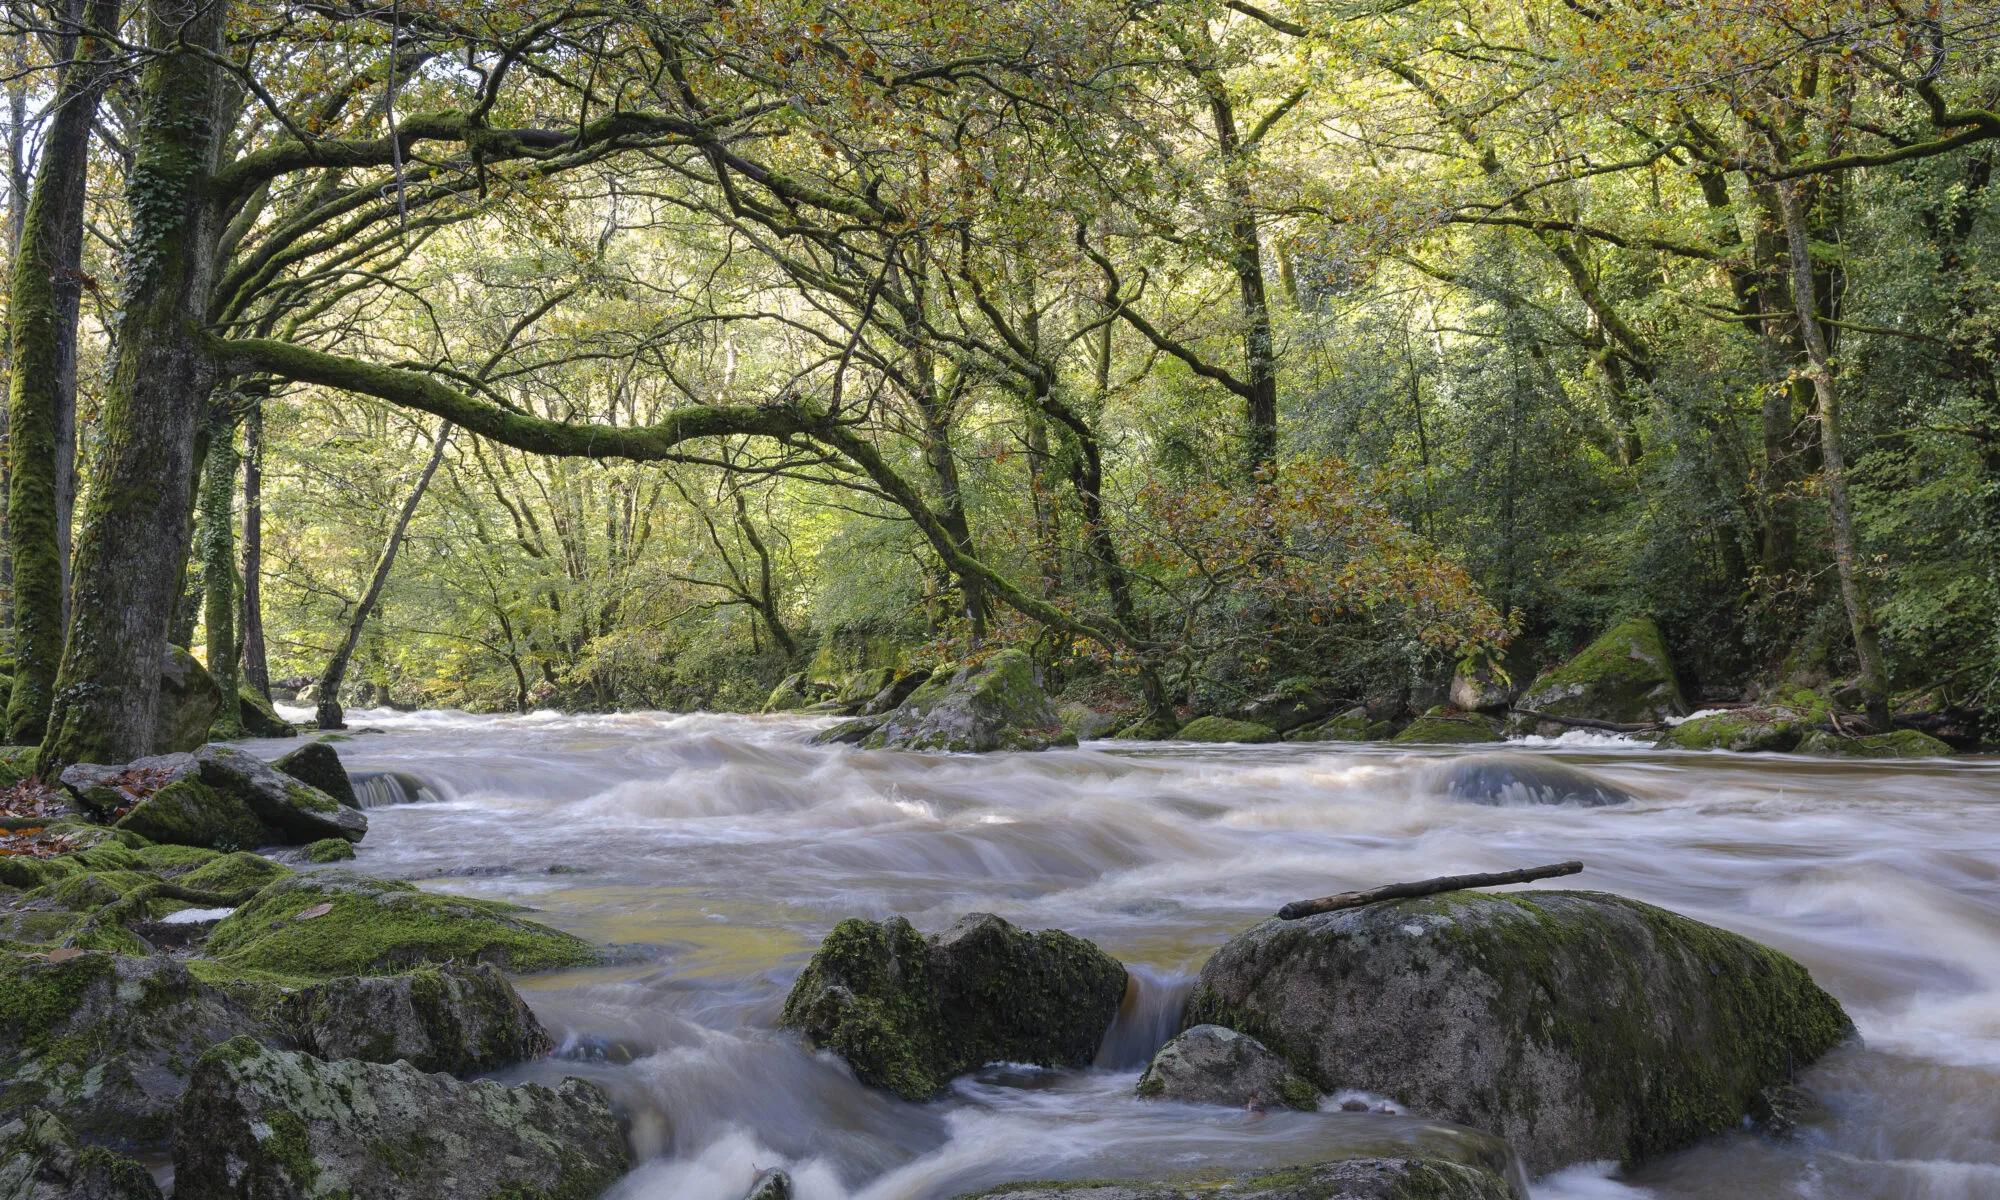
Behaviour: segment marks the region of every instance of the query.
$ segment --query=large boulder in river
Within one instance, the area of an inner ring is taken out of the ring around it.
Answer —
[[[322,791],[280,771],[255,756],[229,745],[209,744],[194,752],[152,756],[121,765],[75,764],[65,770],[60,779],[81,804],[107,819],[118,814],[117,826],[155,842],[229,850],[269,844],[305,844],[332,836],[358,842],[366,833],[367,817]]]
[[[1436,789],[1457,799],[1492,805],[1527,804],[1572,804],[1591,807],[1625,803],[1636,799],[1632,793],[1560,761],[1537,755],[1517,753],[1496,753],[1461,756],[1444,762],[1434,769],[1432,776]]]
[[[302,1053],[273,1051],[245,1037],[221,1044],[201,1057],[181,1106],[181,1127],[173,1148],[177,1200],[289,1200],[341,1196],[388,1200],[520,1200],[524,1197],[597,1197],[630,1167],[626,1138],[603,1093],[594,1085],[573,1077],[552,1088],[532,1083],[514,1087],[491,1081],[462,1082],[403,1063],[327,1062]]]
[[[1213,715],[1192,719],[1172,736],[1177,740],[1202,743],[1262,744],[1279,740],[1279,731],[1262,724]]]
[[[1786,688],[1753,705],[1697,716],[1669,727],[1656,743],[1657,748],[1692,750],[1729,750],[1738,752],[1787,751],[1795,749],[1809,732],[1821,726],[1831,728],[1833,709],[1831,703],[1819,693],[1809,688]]]
[[[53,1115],[42,1109],[29,1109],[22,1117],[0,1124],[0,1196],[8,1200],[160,1200],[161,1192],[144,1166],[136,1161],[101,1148],[86,1146]]]
[[[169,646],[163,661],[152,748],[158,753],[192,751],[208,741],[210,729],[221,710],[223,698],[220,688],[206,669],[186,648]]]
[[[286,844],[305,844],[331,836],[359,842],[366,833],[367,819],[359,810],[347,807],[326,792],[280,770],[259,757],[228,745],[210,744],[195,752],[202,780],[215,789],[238,797],[260,821],[275,831]]]
[[[1820,756],[1852,758],[1926,758],[1947,756],[1954,752],[1949,744],[1915,729],[1899,729],[1888,733],[1847,737],[1820,731],[1807,734],[1798,747],[1798,753]]]
[[[1358,1090],[1388,1095],[1418,1114],[1487,1130],[1511,1142],[1534,1174],[1586,1161],[1640,1162],[1738,1124],[1763,1089],[1781,1083],[1853,1033],[1844,1011],[1794,960],[1747,939],[1623,897],[1585,892],[1456,893],[1366,906],[1292,921],[1269,920],[1232,939],[1203,967],[1185,1012],[1187,1024],[1221,1023],[1258,1038],[1324,1091]]]
[[[1515,703],[1519,710],[1626,724],[1657,723],[1686,712],[1672,664],[1656,624],[1648,617],[1630,617],[1620,622],[1568,662],[1537,677]],[[1560,722],[1541,721],[1540,733],[1559,733],[1564,727]]]
[[[848,918],[833,929],[788,994],[781,1024],[801,1032],[810,1046],[831,1050],[848,1062],[860,1080],[915,1101],[940,1094],[954,1077],[993,1061],[1025,1062],[1051,1067],[1084,1067],[1091,1062],[1124,997],[1128,980],[1124,967],[1090,943],[1058,930],[1024,931],[991,914],[969,914],[943,933],[924,936],[900,916],[881,923]]]
[[[1506,739],[1493,720],[1477,713],[1457,712],[1443,706],[1435,706],[1417,718],[1390,740],[1397,744],[1470,744],[1502,742]]]
[[[599,957],[588,942],[523,918],[526,909],[508,903],[423,892],[408,883],[365,876],[343,869],[324,869],[290,876],[270,885],[215,927],[204,948],[208,955],[229,967],[307,978],[390,973],[426,964],[489,962],[516,973],[590,964]]]
[[[1220,1025],[1202,1024],[1185,1030],[1158,1050],[1134,1089],[1139,1098],[1222,1105],[1234,1108],[1316,1110],[1318,1094],[1284,1060],[1253,1038]]]
[[[1371,1158],[1340,1160],[1222,1180],[1203,1180],[1198,1192],[1182,1181],[1163,1183],[1060,1182],[1012,1184],[960,1200],[1187,1200],[1190,1196],[1220,1194],[1232,1200],[1519,1200],[1519,1195],[1505,1177],[1485,1167],[1435,1158]]]
[[[1039,750],[1058,745],[1075,745],[1076,735],[1065,728],[1050,699],[1036,679],[1033,664],[1025,652],[1012,648],[950,673],[934,674],[861,743],[868,748],[969,752],[1001,750]]]
[[[273,760],[272,767],[282,773],[332,796],[342,805],[353,808],[361,807],[350,778],[333,746],[319,740],[312,740]]]
[[[408,1061],[419,1069],[461,1075],[494,1070],[548,1053],[553,1045],[547,1032],[500,971],[487,963],[468,968],[424,969],[392,976],[340,977],[299,991],[285,999],[287,1022],[301,1046],[323,1059],[357,1059],[382,1063]]]

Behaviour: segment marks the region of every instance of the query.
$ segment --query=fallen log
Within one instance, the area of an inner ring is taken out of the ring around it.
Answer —
[[[1519,708],[1510,708],[1510,712],[1540,720],[1544,720],[1578,727],[1623,733],[1649,732],[1663,728],[1659,723],[1619,723],[1587,718],[1566,716]]]
[[[1572,861],[1502,872],[1438,877],[1421,881],[1390,884],[1363,891],[1341,893],[1316,899],[1297,901],[1285,905],[1276,913],[1280,919],[1289,920],[1362,906],[1386,900],[1422,897],[1443,892],[1521,883],[1578,873],[1583,869],[1582,861]]]

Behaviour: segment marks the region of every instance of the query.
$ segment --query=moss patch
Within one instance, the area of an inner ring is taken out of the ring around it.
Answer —
[[[1847,738],[1823,731],[1816,731],[1808,735],[1797,748],[1800,753],[1821,756],[1859,758],[1924,758],[1948,756],[1953,752],[1950,745],[1916,730],[1903,729],[1884,734]]]
[[[328,838],[309,844],[304,851],[307,860],[316,864],[353,860],[357,855],[351,843],[342,838]]]
[[[1276,730],[1254,722],[1234,720],[1220,716],[1210,715],[1196,718],[1180,728],[1174,736],[1179,740],[1192,742],[1261,744],[1280,740]]]
[[[1390,740],[1397,744],[1468,744],[1501,742],[1506,739],[1486,718],[1474,713],[1455,713],[1442,707],[1433,707]]]
[[[1620,722],[1647,722],[1686,711],[1672,665],[1656,624],[1649,617],[1630,617],[1617,624],[1571,660],[1537,678],[1517,704],[1521,709]]]
[[[181,886],[219,893],[234,893],[260,889],[294,873],[291,869],[264,857],[249,852],[237,852],[217,857],[176,880]]]
[[[152,841],[232,851],[257,846],[278,840],[241,801],[192,777],[175,782],[141,802],[117,822],[117,828],[135,833]]]

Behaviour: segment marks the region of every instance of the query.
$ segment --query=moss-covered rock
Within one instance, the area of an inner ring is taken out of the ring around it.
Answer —
[[[1110,737],[1130,721],[1130,713],[1099,710],[1079,702],[1070,702],[1058,706],[1057,713],[1065,728],[1082,741]]]
[[[207,742],[212,724],[221,710],[222,692],[205,667],[182,647],[168,646],[163,666],[152,745],[161,753],[192,751]]]
[[[332,836],[358,842],[366,834],[367,817],[356,808],[345,805],[330,794],[280,770],[272,764],[235,747],[212,743],[195,752],[202,781],[216,790],[237,798],[286,844],[305,844]]]
[[[1505,741],[1505,736],[1496,727],[1496,723],[1478,713],[1459,713],[1438,705],[1420,716],[1390,740],[1397,744],[1473,744]]]
[[[1156,1183],[1064,1182],[1010,1184],[958,1200],[1188,1200],[1191,1196],[1224,1195],[1233,1200],[1518,1200],[1519,1194],[1503,1175],[1483,1166],[1436,1158],[1370,1158],[1332,1161],[1309,1166],[1231,1177],[1197,1176]]]
[[[1233,743],[1260,744],[1280,740],[1278,731],[1267,726],[1248,721],[1241,721],[1213,715],[1196,717],[1180,728],[1175,735],[1176,740],[1205,743]]]
[[[885,723],[886,718],[881,716],[852,718],[820,731],[809,740],[811,745],[861,745]]]
[[[1923,758],[1947,756],[1954,752],[1949,744],[1916,730],[1903,729],[1884,734],[1868,735],[1850,738],[1818,730],[1807,735],[1798,747],[1798,752],[1811,755],[1857,758]]]
[[[1120,729],[1114,736],[1114,740],[1127,741],[1158,741],[1172,739],[1181,727],[1178,721],[1162,718],[1143,717]]]
[[[1011,649],[951,673],[935,673],[861,743],[869,748],[962,752],[986,752],[996,750],[1037,750],[1076,743],[1075,735],[1064,728],[1049,697],[1036,680],[1033,664],[1025,652]]]
[[[1632,617],[1622,621],[1565,664],[1538,677],[1516,702],[1517,709],[1620,723],[1656,723],[1686,711],[1671,662],[1656,624],[1648,617]],[[1559,723],[1544,722],[1552,727],[1541,732],[1561,732]]]
[[[812,703],[815,698],[806,691],[806,680],[803,673],[795,673],[787,676],[776,685],[759,711],[766,713],[788,712],[803,708]]]
[[[259,890],[294,873],[291,869],[277,862],[249,852],[236,852],[218,856],[180,876],[175,881],[182,886],[210,892],[229,894]]]
[[[310,844],[304,848],[303,852],[308,862],[316,864],[324,864],[355,859],[356,853],[351,842],[339,838],[327,838]]]
[[[297,735],[298,731],[293,725],[279,716],[271,705],[247,686],[239,689],[238,706],[240,720],[246,735],[255,738],[289,738]]]
[[[860,715],[867,716],[885,715],[899,707],[920,687],[929,681],[932,673],[928,668],[918,668],[914,670],[890,670],[883,685],[867,698],[859,710]]]
[[[84,1145],[54,1114],[39,1108],[29,1108],[22,1116],[0,1124],[0,1196],[10,1200],[159,1200],[161,1192],[141,1163],[103,1148]]]
[[[145,798],[117,822],[116,827],[155,841],[210,848],[224,851],[270,844],[276,840],[272,832],[238,797],[217,790],[195,777],[179,780]]]
[[[1461,710],[1504,714],[1513,699],[1515,687],[1502,669],[1491,661],[1461,661],[1455,669],[1448,693],[1450,704]]]
[[[1670,726],[1655,743],[1658,748],[1692,750],[1727,750],[1739,752],[1780,752],[1794,750],[1815,727],[1830,724],[1833,710],[1829,700],[1809,688],[1785,688],[1753,706],[1701,716]]]
[[[360,808],[359,802],[351,780],[335,748],[316,738],[272,761],[271,766],[281,773],[330,795],[341,804],[351,808]]]
[[[792,1181],[788,1173],[781,1169],[773,1168],[760,1173],[744,1196],[742,1200],[793,1200],[794,1193]]]
[[[212,958],[230,968],[306,979],[395,972],[426,964],[489,962],[517,973],[584,965],[597,960],[597,952],[585,941],[523,918],[526,909],[505,903],[422,892],[407,883],[359,875],[341,868],[297,874],[278,880],[216,926],[204,948]]]
[[[1491,1131],[1513,1144],[1534,1174],[1585,1161],[1641,1162],[1738,1124],[1762,1088],[1784,1081],[1853,1033],[1841,1006],[1792,959],[1747,939],[1623,897],[1583,892],[1458,893],[1377,904],[1293,921],[1269,920],[1232,939],[1203,967],[1183,1020],[1221,1024],[1258,1038],[1324,1091],[1355,1089],[1389,1095],[1419,1114]]]
[[[11,787],[36,774],[39,755],[39,746],[0,746],[0,788]]]
[[[352,1058],[381,1063],[405,1060],[420,1069],[461,1075],[494,1070],[548,1053],[553,1045],[545,1029],[499,970],[487,963],[469,967],[429,968],[392,976],[339,977],[301,990],[284,1001],[285,1020],[300,1046],[327,1060]]]
[[[1157,1051],[1135,1088],[1139,1098],[1223,1105],[1231,1108],[1316,1110],[1318,1094],[1280,1057],[1249,1036],[1218,1025],[1204,1024],[1186,1029]]]
[[[91,952],[64,959],[10,952],[0,954],[0,1051],[0,1119],[19,1116],[35,1105],[51,1111],[81,1137],[128,1150],[162,1148],[170,1137],[173,1111],[197,1056],[209,1045],[242,1034],[268,1032],[256,1009],[228,992],[196,980],[184,963],[163,955],[142,958]]]
[[[112,765],[87,763],[74,764],[64,769],[58,780],[82,808],[100,820],[109,821],[117,814],[174,782],[198,776],[199,766],[192,754],[183,752],[143,757],[129,763]]]
[[[1331,711],[1331,704],[1315,687],[1312,680],[1303,678],[1289,678],[1278,682],[1269,692],[1250,699],[1224,714],[1232,719],[1261,725],[1281,734],[1320,721]]]
[[[845,1059],[862,1081],[915,1101],[942,1093],[953,1077],[993,1061],[1027,1062],[1052,1067],[1085,1067],[1093,1058],[1126,993],[1125,968],[1090,943],[1059,931],[1024,932],[992,914],[969,914],[943,933],[924,937],[900,916],[880,924],[851,918],[836,925],[788,994],[781,1024],[801,1032],[810,1046],[828,1049]]]
[[[1364,708],[1357,707],[1320,723],[1293,730],[1285,735],[1285,740],[1301,742],[1351,742],[1385,740],[1395,733],[1392,724],[1386,721],[1371,720]]]
[[[245,1037],[219,1045],[202,1057],[182,1103],[182,1127],[173,1149],[177,1196],[195,1200],[229,1197],[289,1200],[346,1196],[385,1200],[427,1200],[447,1196],[472,1200],[582,1200],[600,1195],[630,1167],[626,1139],[602,1092],[593,1084],[569,1078],[553,1089],[532,1083],[513,1088],[493,1081],[460,1082],[404,1063],[326,1062],[306,1054],[270,1050]]]

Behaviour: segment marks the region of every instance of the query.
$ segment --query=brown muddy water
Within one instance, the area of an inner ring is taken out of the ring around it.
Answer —
[[[761,1168],[791,1170],[800,1200],[933,1200],[1027,1178],[1140,1178],[1209,1167],[1271,1168],[1394,1145],[1422,1148],[1460,1135],[1415,1118],[1336,1112],[1270,1115],[1133,1101],[1130,1090],[1151,1051],[1171,1033],[1188,983],[1215,947],[1292,899],[1398,880],[1582,858],[1586,872],[1555,884],[1628,895],[1737,931],[1794,955],[1847,1006],[1865,1038],[1802,1075],[1823,1107],[1789,1143],[1734,1132],[1624,1176],[1602,1163],[1531,1182],[1534,1200],[1724,1197],[1952,1199],[2000,1197],[2000,762],[1856,764],[1773,755],[1667,754],[1597,734],[1510,746],[1578,766],[1639,796],[1618,807],[1474,804],[1439,793],[1440,765],[1462,750],[1324,746],[1209,747],[1097,743],[1040,755],[928,756],[807,746],[814,720],[649,713],[597,716],[352,713],[350,724],[382,727],[338,747],[353,771],[401,771],[410,803],[376,806],[355,867],[436,888],[534,905],[548,923],[629,952],[623,965],[522,979],[521,989],[563,1048],[504,1079],[593,1078],[630,1112],[641,1164],[613,1195],[619,1200],[736,1200]],[[905,915],[928,931],[973,910],[1088,937],[1132,967],[1142,989],[1090,1071],[992,1067],[925,1106],[883,1097],[775,1027],[783,995],[821,937],[841,917]]]

